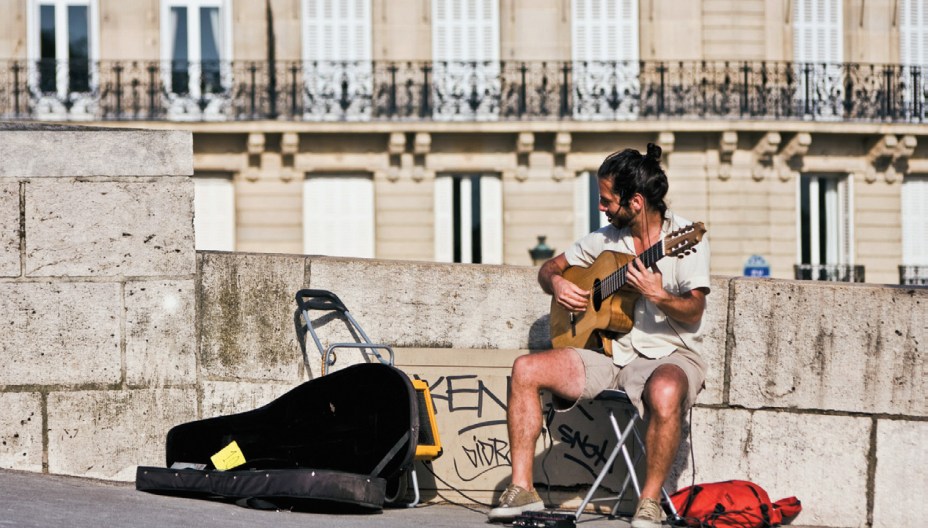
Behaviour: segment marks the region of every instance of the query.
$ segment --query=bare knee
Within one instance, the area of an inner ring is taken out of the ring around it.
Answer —
[[[683,371],[678,367],[671,365],[664,365],[656,370],[649,379],[645,387],[644,399],[653,417],[660,419],[678,419],[682,416],[688,391],[688,381]]]
[[[565,395],[572,396],[582,389],[584,377],[583,365],[575,351],[568,349],[554,349],[548,351],[523,355],[515,359],[512,369],[511,380],[513,389],[550,390],[559,395]]]

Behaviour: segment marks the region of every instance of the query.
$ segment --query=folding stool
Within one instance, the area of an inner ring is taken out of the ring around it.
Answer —
[[[637,459],[633,460],[626,445],[630,439],[634,440],[641,453],[646,452],[644,443],[635,426],[641,419],[636,408],[631,402],[625,391],[617,389],[606,389],[597,395],[593,401],[603,402],[608,407],[608,416],[617,442],[590,489],[575,513],[575,517],[578,521],[588,503],[593,501],[592,497],[606,476],[611,470],[617,456],[621,452],[627,468],[627,474],[620,491],[611,510],[614,515],[627,490],[630,480],[635,492],[636,498],[640,499],[640,488],[635,466]],[[661,491],[664,503],[668,506],[671,513],[669,521],[673,524],[680,519],[667,491],[662,486]],[[621,427],[615,413],[622,404],[630,409],[630,417],[627,423]],[[595,501],[613,500],[613,498],[602,498]]]

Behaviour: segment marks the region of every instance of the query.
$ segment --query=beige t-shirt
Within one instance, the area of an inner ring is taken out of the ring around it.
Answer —
[[[641,296],[635,304],[634,325],[630,332],[619,336],[613,343],[613,360],[616,365],[624,366],[640,355],[645,357],[657,359],[668,355],[678,348],[700,353],[703,337],[703,322],[689,325],[670,319],[655,305]],[[710,256],[708,240],[705,235],[700,243],[695,246],[696,252],[682,258],[666,256],[655,263],[662,274],[663,287],[669,292],[678,295],[697,288],[710,288],[709,262]],[[608,250],[635,255],[634,242],[628,228],[620,230],[610,224],[576,241],[565,253],[567,261],[571,266],[589,267],[604,250]],[[662,236],[692,223],[686,219],[667,211],[661,231]]]

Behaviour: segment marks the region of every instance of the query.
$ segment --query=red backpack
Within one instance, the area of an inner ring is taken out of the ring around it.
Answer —
[[[795,497],[789,497],[772,503],[766,491],[758,485],[747,481],[731,480],[717,483],[700,484],[682,489],[670,496],[678,513],[688,526],[720,528],[766,528],[779,525],[785,520],[789,521],[801,511],[801,502]]]

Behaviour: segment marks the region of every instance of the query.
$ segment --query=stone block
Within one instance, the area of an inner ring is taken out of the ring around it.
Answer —
[[[165,443],[168,430],[175,425],[196,419],[196,390],[192,389],[178,389],[51,392],[48,397],[48,454],[49,472],[53,473],[123,481],[134,481],[136,465],[165,466]]]
[[[211,253],[198,254],[201,285],[197,326],[200,330],[199,358],[201,376],[224,378],[296,382],[301,381],[302,359],[293,321],[297,310],[294,294],[303,286],[304,268],[304,257],[300,256]]]
[[[708,367],[705,389],[701,392],[697,400],[697,404],[722,404],[724,399],[726,360],[726,344],[728,317],[728,304],[730,279],[725,277],[711,277],[711,292],[707,298],[707,306],[703,318],[705,330],[700,348],[700,352]]]
[[[202,385],[201,416],[207,418],[250,411],[265,405],[299,385],[297,384],[279,384],[263,382],[259,383],[220,381],[205,381]]]
[[[731,363],[731,404],[754,408],[769,406],[917,416],[928,416],[928,359],[923,343],[928,342],[928,290],[890,288],[868,285],[747,279],[734,279]]]
[[[738,479],[753,481],[765,489],[773,500],[791,496],[797,496],[803,502],[803,511],[792,524],[800,526],[828,526],[832,527],[865,526],[867,522],[867,489],[871,418],[783,412],[697,408],[693,411],[693,432],[690,438],[696,452],[696,483]],[[681,488],[691,484],[692,476],[688,453],[682,452],[678,459],[686,458],[686,467],[677,469],[676,487]]]
[[[4,338],[0,340],[0,357],[4,358],[4,368],[0,370],[0,385],[118,383],[121,377],[120,349],[122,304],[119,283],[77,283],[73,282],[43,283],[0,283],[0,325],[3,329]]]
[[[3,411],[0,415],[0,468],[38,472],[42,471],[43,451],[42,433],[43,429],[41,394],[33,392],[0,393],[0,407]]]
[[[35,180],[28,183],[26,189],[26,275],[32,277],[59,276],[139,276],[192,275],[195,271],[195,259],[193,221],[193,184],[189,178],[164,178],[159,180],[131,182],[60,180]]]
[[[928,515],[928,504],[925,500],[924,491],[928,489],[928,444],[924,441],[928,434],[928,422],[918,422],[899,420],[878,420],[876,440],[876,470],[875,474],[873,524],[874,528],[909,526],[919,526]]]
[[[460,348],[543,349],[550,347],[548,316],[551,298],[542,292],[536,281],[537,267],[418,263],[318,257],[307,260],[308,287],[331,290],[339,296],[373,341],[403,347]]]
[[[131,385],[162,386],[166,384],[196,383],[195,302],[195,285],[193,280],[176,281],[128,282],[125,287],[126,319],[126,381]]]
[[[0,277],[18,277],[21,273],[20,236],[20,215],[19,182],[1,182],[0,187]]]
[[[103,176],[189,176],[193,174],[193,155],[192,136],[191,132],[120,129],[104,129],[88,127],[64,127],[55,129],[35,130],[0,130],[0,160],[5,160],[0,166],[0,177],[24,177],[29,178]]]

